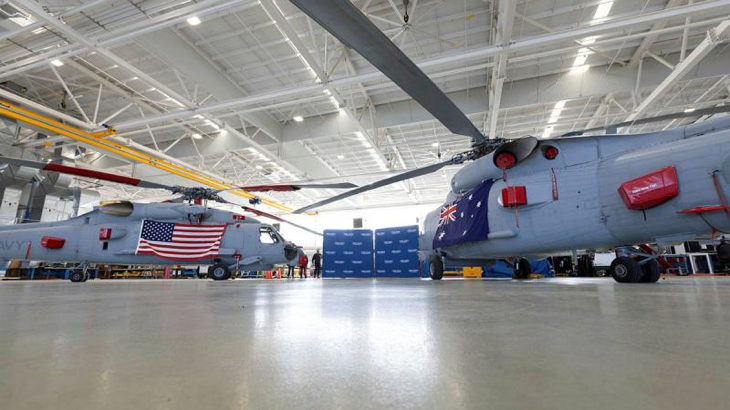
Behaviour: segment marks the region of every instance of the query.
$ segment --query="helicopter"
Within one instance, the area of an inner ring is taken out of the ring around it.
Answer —
[[[240,206],[244,211],[291,225],[317,235],[321,233],[250,206],[234,204],[218,195],[225,191],[199,187],[172,186],[104,172],[55,163],[4,157],[0,157],[0,164],[66,174],[146,188],[165,189],[180,196],[167,203],[135,203],[127,201],[116,201],[98,206],[91,212],[64,221],[27,223],[0,227],[0,262],[11,260],[52,262],[79,262],[81,266],[68,276],[72,282],[86,282],[89,264],[99,263],[110,264],[174,265],[187,263],[208,264],[208,276],[214,280],[225,280],[230,278],[233,271],[248,270],[271,270],[274,265],[287,263],[298,257],[300,250],[292,243],[285,240],[275,227],[244,215],[209,207],[207,201],[212,201]],[[266,185],[230,188],[257,192],[274,191],[292,191],[309,188],[343,189],[355,187],[350,183],[309,185]],[[251,204],[259,202],[253,197]]]
[[[617,254],[609,272],[620,283],[657,282],[661,275],[656,256],[634,247],[646,243],[677,244],[703,235],[730,232],[730,209],[723,194],[730,188],[730,117],[653,133],[628,135],[611,132],[621,127],[682,117],[709,115],[730,111],[727,105],[696,111],[635,120],[544,140],[529,136],[513,140],[485,137],[455,104],[391,41],[349,0],[290,0],[295,5],[346,46],[356,51],[426,109],[451,132],[471,138],[471,149],[447,160],[409,171],[353,189],[294,211],[301,213],[374,189],[434,172],[448,165],[465,164],[454,176],[444,204],[425,216],[419,244],[421,258],[429,261],[430,278],[437,280],[443,277],[444,266],[483,266],[499,259],[517,258],[515,277],[526,278],[530,272],[529,257],[539,257],[574,249],[613,248]],[[606,129],[607,135],[585,136],[581,134]]]

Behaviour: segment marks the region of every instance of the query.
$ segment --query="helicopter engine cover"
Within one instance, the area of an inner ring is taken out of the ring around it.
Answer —
[[[502,145],[495,150],[493,157],[494,165],[501,169],[505,170],[514,167],[519,162],[528,157],[534,150],[538,144],[538,140],[530,136],[523,137]]]
[[[628,209],[639,210],[648,209],[661,204],[673,198],[679,194],[678,181],[675,166],[669,166],[632,180],[624,182],[619,188],[618,191]]]

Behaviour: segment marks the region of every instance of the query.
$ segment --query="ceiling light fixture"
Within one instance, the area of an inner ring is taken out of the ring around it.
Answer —
[[[434,148],[440,147],[438,146],[441,145],[437,142],[435,142],[430,145]]]
[[[64,65],[65,64],[61,61],[57,59],[51,61],[51,64],[57,67],[60,67]]]
[[[554,128],[554,125],[549,125],[551,126],[546,127],[541,137],[541,139],[544,139],[549,138]]]
[[[589,67],[586,62],[588,55],[592,53],[589,48],[582,48],[578,50],[578,54],[575,59],[572,67],[570,71],[572,73],[583,73],[587,71]]]
[[[684,110],[685,113],[691,113],[695,111],[696,109],[692,107],[689,107]]]
[[[613,4],[613,1],[609,1],[599,5],[597,8],[593,18],[594,21],[599,20],[601,20],[607,17],[610,12],[611,9]]]
[[[191,26],[196,26],[200,24],[201,24],[201,20],[196,16],[192,16],[187,19],[187,23]]]
[[[198,140],[203,138],[201,134],[197,133],[193,133],[195,134],[192,134],[192,138],[194,139],[198,139]]]
[[[548,120],[548,123],[551,124],[557,122],[558,118],[559,118],[561,113],[565,106],[566,100],[561,100],[556,103],[552,111]]]
[[[298,115],[296,116],[294,116],[293,119],[295,122],[300,122],[304,121],[304,118],[302,116]]]

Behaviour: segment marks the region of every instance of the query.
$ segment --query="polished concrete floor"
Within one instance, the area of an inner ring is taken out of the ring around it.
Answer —
[[[326,280],[288,281],[241,280],[219,283],[204,280],[62,282],[58,281],[0,282],[0,409],[61,409],[400,408],[560,409],[583,408],[640,409],[726,409],[730,407],[730,278],[668,278],[655,285],[618,285],[610,279],[560,279],[529,281]]]

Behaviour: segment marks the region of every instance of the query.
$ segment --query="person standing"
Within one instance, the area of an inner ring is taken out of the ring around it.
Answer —
[[[307,266],[309,262],[309,261],[308,257],[304,251],[303,250],[299,258],[299,267],[300,269],[299,273],[300,279],[308,278],[307,277]]]
[[[320,249],[317,249],[315,254],[313,255],[312,259],[314,267],[313,277],[316,278],[321,278],[322,257]]]
[[[294,277],[294,272],[295,266],[299,265],[298,264],[298,257],[291,259],[287,264],[287,278],[289,279],[293,279]]]

